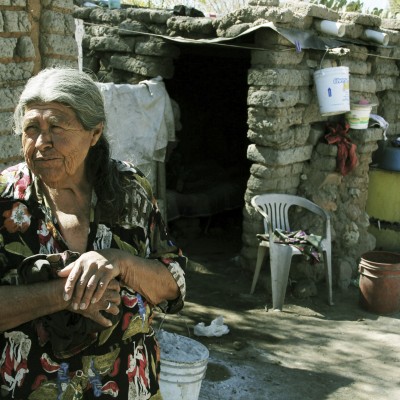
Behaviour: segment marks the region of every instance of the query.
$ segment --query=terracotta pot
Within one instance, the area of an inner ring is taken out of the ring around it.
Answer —
[[[360,305],[368,311],[379,314],[392,314],[400,311],[400,254],[382,251],[372,251],[362,255],[359,265],[360,279]]]

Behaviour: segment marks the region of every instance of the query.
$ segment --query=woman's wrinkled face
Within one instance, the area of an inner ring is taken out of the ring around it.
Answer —
[[[91,146],[96,144],[102,132],[102,123],[92,130],[85,130],[77,118],[74,111],[61,103],[52,102],[50,103],[34,103],[27,106],[23,121],[22,145],[25,159],[31,171],[50,187],[58,188],[67,187],[71,184],[85,183],[85,159]]]

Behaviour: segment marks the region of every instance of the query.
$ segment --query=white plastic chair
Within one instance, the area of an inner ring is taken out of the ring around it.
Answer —
[[[324,263],[326,268],[326,278],[328,289],[328,303],[333,306],[332,293],[331,241],[330,215],[323,209],[308,199],[293,195],[285,194],[266,194],[256,196],[251,199],[251,203],[255,208],[264,218],[264,227],[267,240],[261,240],[259,245],[256,265],[252,284],[250,294],[253,294],[259,275],[263,260],[265,256],[267,247],[269,248],[272,290],[273,309],[282,310],[288,281],[292,256],[302,254],[297,248],[288,244],[275,243],[273,233],[275,229],[280,229],[287,232],[290,232],[289,213],[290,206],[298,206],[306,209],[322,217],[325,225],[321,243],[320,250],[323,254]]]

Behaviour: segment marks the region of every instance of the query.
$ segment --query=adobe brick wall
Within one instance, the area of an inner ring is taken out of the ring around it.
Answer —
[[[77,66],[77,45],[74,37],[75,29],[75,22],[72,15],[73,5],[73,0],[58,1],[44,0],[1,0],[0,5],[0,149],[0,168],[12,164],[21,159],[20,148],[20,138],[12,135],[11,119],[14,108],[22,89],[29,78],[46,66],[61,65]]]
[[[74,17],[83,21],[85,31],[82,44],[84,67],[96,73],[99,79],[119,83],[134,83],[160,75],[166,79],[174,79],[174,60],[180,57],[179,45],[158,35],[177,36],[193,39],[234,37],[248,29],[266,22],[272,22],[279,27],[297,29],[322,36],[317,26],[321,19],[341,22],[345,28],[345,38],[355,40],[355,43],[346,43],[349,53],[341,57],[327,56],[321,62],[323,51],[306,49],[296,52],[293,44],[282,36],[270,30],[259,29],[252,35],[254,48],[251,52],[251,65],[247,76],[248,138],[251,143],[247,150],[247,157],[252,164],[245,197],[241,259],[244,268],[254,269],[258,243],[255,234],[262,231],[262,221],[250,205],[251,196],[266,192],[297,193],[311,199],[330,212],[332,217],[334,266],[336,282],[345,289],[356,272],[358,260],[362,253],[375,247],[375,238],[368,233],[369,220],[366,211],[369,166],[378,141],[382,139],[382,129],[378,128],[350,132],[350,137],[357,146],[358,168],[344,177],[336,169],[337,147],[328,145],[323,139],[325,123],[333,118],[320,116],[312,74],[321,65],[325,67],[340,65],[348,66],[350,70],[350,90],[352,98],[363,97],[376,104],[373,112],[385,118],[390,124],[387,134],[390,139],[400,135],[399,93],[400,21],[382,19],[377,16],[354,13],[338,13],[323,6],[300,2],[286,2],[280,6],[278,0],[250,0],[249,6],[217,19],[176,16],[172,11],[131,8],[118,10],[73,7],[72,1],[30,0],[3,0],[0,4],[0,145],[2,149],[0,163],[4,165],[19,159],[19,139],[11,136],[9,122],[15,102],[26,80],[42,67],[53,65],[77,65],[77,48],[74,39]],[[384,47],[365,42],[364,32],[367,27],[389,34],[389,46]]]

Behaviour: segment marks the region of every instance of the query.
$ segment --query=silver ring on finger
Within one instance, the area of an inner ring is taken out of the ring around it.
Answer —
[[[111,306],[111,302],[109,301],[106,309],[104,310],[109,310]]]

